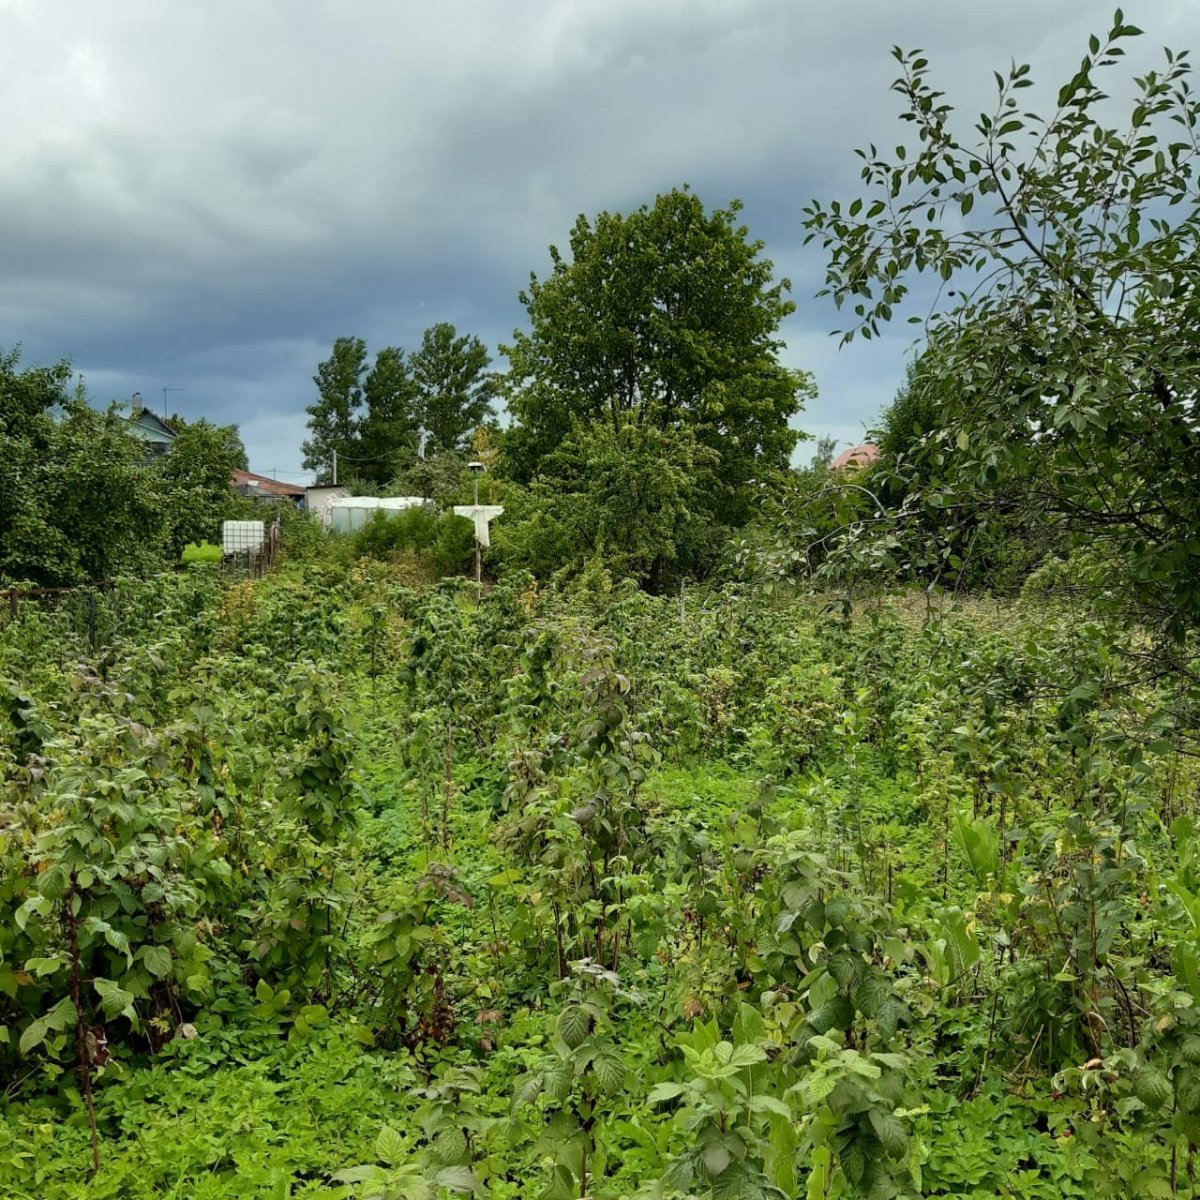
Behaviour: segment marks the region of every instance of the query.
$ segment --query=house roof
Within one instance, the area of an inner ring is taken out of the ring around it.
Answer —
[[[252,488],[256,494],[262,494],[297,499],[305,497],[305,488],[283,482],[245,470],[234,470],[231,480],[231,486],[235,488]]]
[[[177,435],[174,429],[150,410],[144,408],[129,417],[130,431],[143,439],[153,441],[173,441]]]
[[[880,453],[878,447],[870,443],[863,443],[843,451],[833,460],[830,466],[830,470],[841,470],[853,467],[857,468],[869,465],[878,459]]]

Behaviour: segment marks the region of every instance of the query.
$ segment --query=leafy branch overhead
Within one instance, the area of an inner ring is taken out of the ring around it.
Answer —
[[[922,52],[894,51],[903,73],[893,86],[917,143],[898,145],[890,157],[873,146],[861,152],[863,194],[849,202],[813,202],[805,211],[805,227],[829,254],[824,294],[854,315],[841,340],[877,337],[903,303],[920,303],[924,311],[911,316],[924,330],[923,378],[939,397],[938,425],[896,469],[907,477],[923,463],[926,500],[952,510],[957,504],[985,505],[1002,492],[1020,491],[1031,508],[1076,533],[1109,543],[1122,558],[1146,611],[1175,631],[1200,615],[1200,591],[1192,533],[1200,524],[1196,415],[1200,354],[1188,332],[1200,322],[1195,265],[1200,239],[1197,168],[1200,103],[1192,91],[1189,55],[1165,50],[1162,68],[1135,77],[1124,123],[1110,122],[1116,104],[1103,87],[1123,61],[1125,43],[1141,32],[1117,13],[1107,37],[1093,37],[1078,72],[1061,88],[1049,116],[1026,111],[1020,102],[1033,77],[1025,64],[996,76],[997,106],[963,133]],[[1115,75],[1115,92],[1124,93],[1130,81]]]

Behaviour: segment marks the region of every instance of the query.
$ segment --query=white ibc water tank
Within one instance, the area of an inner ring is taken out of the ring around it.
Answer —
[[[224,555],[240,554],[257,552],[263,545],[265,540],[265,523],[260,520],[227,520],[222,523],[222,550]]]

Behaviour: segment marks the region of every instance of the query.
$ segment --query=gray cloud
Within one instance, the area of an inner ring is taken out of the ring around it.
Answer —
[[[855,441],[897,387],[911,335],[902,323],[884,340],[836,352],[833,309],[811,298],[823,279],[820,251],[801,246],[800,209],[812,197],[854,193],[857,144],[900,141],[890,84],[892,43],[928,49],[941,85],[966,114],[987,105],[992,69],[1022,58],[1055,87],[1078,60],[1088,31],[1106,27],[1111,5],[1090,0],[1017,0],[1002,6],[931,0],[799,4],[792,0],[459,0],[425,6],[372,0],[215,0],[203,5],[157,5],[144,0],[0,0],[0,119],[6,132],[0,184],[0,346],[21,340],[31,361],[70,356],[98,401],[182,386],[169,400],[187,415],[239,421],[255,468],[297,474],[312,372],[335,336],[355,332],[374,345],[415,343],[425,325],[447,318],[496,346],[523,318],[516,294],[581,212],[632,207],[685,180],[711,205],[742,197],[748,225],[795,287],[798,310],[787,325],[788,362],[814,370],[822,393],[800,425]],[[1200,42],[1200,8],[1190,0],[1162,0],[1128,16],[1148,28],[1138,55]]]

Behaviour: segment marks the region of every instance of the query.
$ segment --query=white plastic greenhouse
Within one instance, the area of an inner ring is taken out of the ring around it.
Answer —
[[[399,512],[431,503],[423,497],[358,497],[349,496],[334,498],[328,505],[332,528],[335,532],[350,533],[362,528],[378,510],[388,515],[394,515]]]

